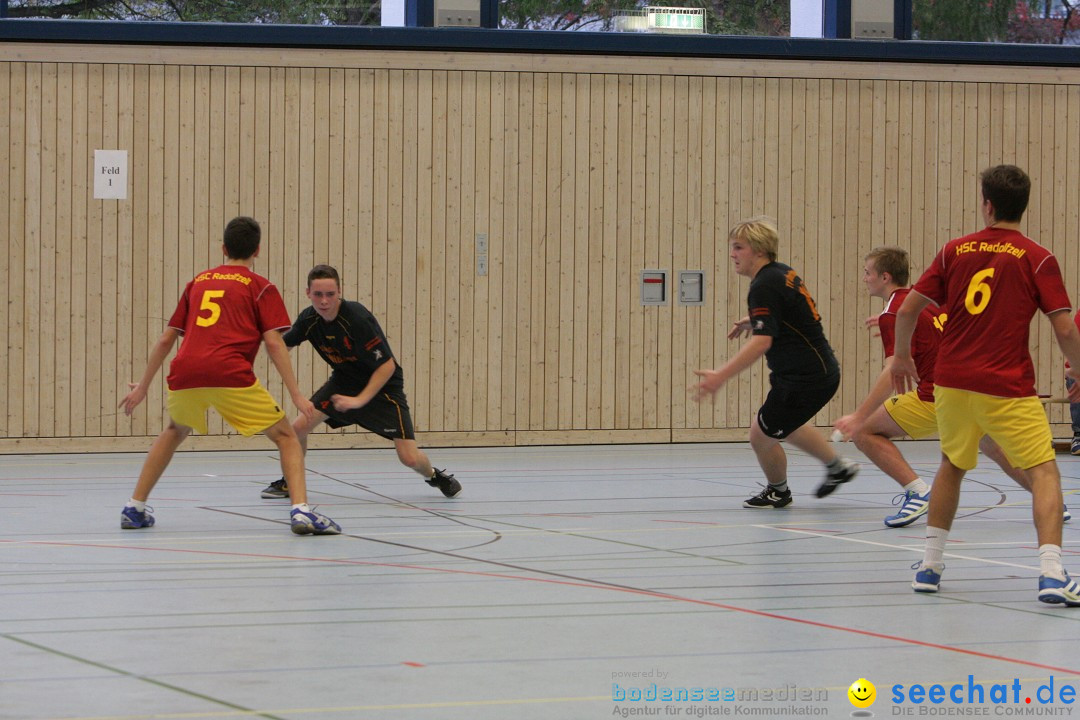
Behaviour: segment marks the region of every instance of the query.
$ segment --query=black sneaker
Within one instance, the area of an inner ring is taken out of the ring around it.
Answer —
[[[767,485],[759,494],[743,502],[743,508],[772,508],[777,509],[785,507],[792,503],[792,495],[790,490],[780,491],[775,490],[772,486]]]
[[[456,480],[454,476],[436,468],[435,474],[432,478],[425,481],[428,484],[439,489],[446,498],[453,498],[460,494],[462,487],[460,483]]]
[[[840,462],[839,467],[835,470],[828,472],[824,480],[817,488],[815,494],[818,499],[823,498],[831,494],[840,485],[846,483],[855,478],[860,469],[860,465],[845,458],[840,458]]]
[[[269,484],[261,493],[261,497],[265,499],[270,499],[289,498],[289,491],[285,479],[282,478]]]

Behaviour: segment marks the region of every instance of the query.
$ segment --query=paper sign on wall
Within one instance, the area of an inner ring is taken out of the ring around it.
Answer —
[[[124,150],[94,150],[94,199],[127,199],[128,160],[128,152]]]

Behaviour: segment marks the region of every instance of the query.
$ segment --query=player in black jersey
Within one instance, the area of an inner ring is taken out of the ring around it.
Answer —
[[[758,217],[737,224],[729,234],[730,256],[736,273],[752,279],[748,294],[749,315],[735,323],[727,338],[732,339],[745,335],[751,339],[719,369],[694,371],[702,380],[691,387],[696,401],[713,396],[724,384],[764,356],[770,371],[771,390],[751,425],[749,440],[769,483],[762,492],[742,503],[747,508],[783,508],[793,501],[787,485],[787,458],[780,441],[786,440],[826,464],[826,477],[815,493],[820,499],[856,476],[859,465],[836,454],[822,433],[812,423],[813,416],[827,404],[839,387],[840,368],[824,334],[815,302],[795,270],[776,261],[779,242],[777,229],[768,218]]]
[[[333,369],[330,378],[311,398],[316,411],[312,419],[301,415],[294,421],[293,426],[305,451],[309,433],[323,422],[333,428],[357,425],[394,442],[399,460],[424,477],[426,482],[450,498],[457,496],[463,487],[454,476],[432,466],[426,454],[418,447],[404,388],[403,371],[397,363],[379,323],[369,310],[358,302],[343,300],[340,293],[340,279],[336,269],[328,265],[317,265],[308,274],[306,294],[313,304],[301,312],[283,340],[288,347],[294,347],[306,341],[311,342],[315,350]],[[287,486],[283,478],[272,483],[260,493],[263,498],[289,497]]]

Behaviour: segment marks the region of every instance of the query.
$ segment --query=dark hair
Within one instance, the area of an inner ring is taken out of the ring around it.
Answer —
[[[875,271],[879,274],[888,273],[891,277],[893,282],[901,286],[907,286],[909,282],[910,268],[908,252],[900,247],[890,246],[876,248],[866,255],[864,259],[872,261]]]
[[[227,255],[231,259],[244,260],[252,257],[258,249],[261,241],[261,230],[258,222],[252,218],[244,216],[240,216],[233,219],[227,224],[224,234],[224,243]]]
[[[1028,205],[1031,185],[1030,177],[1021,169],[1013,165],[1000,165],[982,171],[981,176],[982,197],[993,205],[994,221],[1019,222]]]
[[[340,288],[340,282],[338,271],[333,267],[325,264],[321,264],[313,267],[309,272],[307,278],[307,285],[309,288],[314,280],[319,279],[333,279]]]

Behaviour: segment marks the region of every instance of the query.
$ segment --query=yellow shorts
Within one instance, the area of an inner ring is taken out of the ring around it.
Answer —
[[[211,406],[234,428],[244,436],[251,436],[265,430],[284,418],[285,414],[265,388],[257,380],[253,385],[245,388],[221,387],[191,388],[168,392],[168,411],[174,423],[192,428],[201,434],[207,434],[206,410]]]
[[[906,435],[914,439],[921,439],[938,434],[936,407],[934,403],[925,401],[919,398],[916,391],[910,391],[902,395],[892,397],[885,401],[884,406],[886,411]]]
[[[1055,459],[1051,429],[1042,405],[1037,397],[1007,398],[940,386],[935,388],[935,398],[942,452],[956,467],[966,470],[973,469],[977,465],[978,443],[983,435],[989,435],[1004,451],[1011,464],[1022,469],[1027,469]]]

